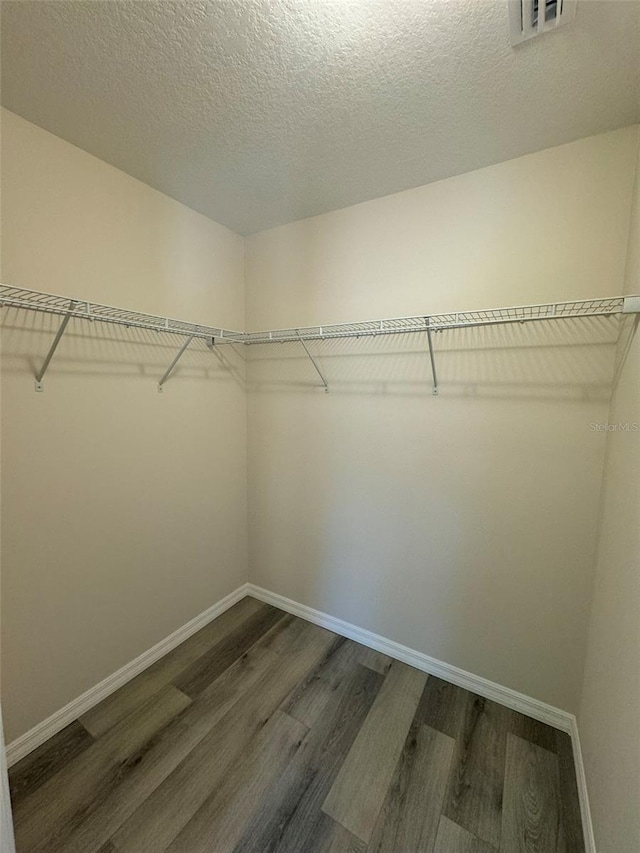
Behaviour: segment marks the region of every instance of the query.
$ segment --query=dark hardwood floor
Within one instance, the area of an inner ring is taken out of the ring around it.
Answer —
[[[9,770],[19,853],[283,853],[585,853],[570,736],[247,597]]]

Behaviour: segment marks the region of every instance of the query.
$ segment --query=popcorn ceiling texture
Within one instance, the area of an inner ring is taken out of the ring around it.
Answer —
[[[2,88],[3,106],[233,229],[245,234],[416,186],[638,121],[638,3],[579,1],[575,24],[516,48],[510,46],[506,0],[231,0],[176,2],[2,2]]]

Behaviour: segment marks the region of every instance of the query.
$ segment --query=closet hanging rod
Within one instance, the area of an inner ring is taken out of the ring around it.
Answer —
[[[444,330],[573,318],[607,316],[628,313],[640,313],[640,296],[623,296],[530,305],[513,307],[385,319],[251,332],[246,333],[137,312],[63,296],[54,295],[7,285],[0,285],[0,307],[9,307],[81,319],[204,339],[210,344],[268,344],[292,341],[341,338],[426,332],[427,326],[432,333]],[[70,302],[75,304],[70,312]]]

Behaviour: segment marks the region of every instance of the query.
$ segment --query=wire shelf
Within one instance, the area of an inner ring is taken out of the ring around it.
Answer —
[[[8,285],[0,285],[0,306],[10,307],[120,325],[213,340],[217,343],[267,344],[291,341],[400,334],[503,324],[585,317],[614,315],[624,312],[625,297],[615,297],[482,310],[417,316],[251,332],[241,332],[142,313],[91,302],[29,290]]]
[[[604,316],[623,313],[624,297],[606,298],[473,311],[397,318],[359,322],[252,332],[246,333],[243,337],[244,344],[265,344],[301,340],[326,339],[411,333],[473,327],[554,319],[562,319],[578,317]]]
[[[127,327],[144,329],[209,340],[213,339],[216,343],[227,342],[243,342],[244,334],[240,332],[177,320],[81,300],[0,284],[0,306],[58,315],[87,320],[114,324]]]
[[[433,380],[433,395],[439,393],[432,333],[444,330],[548,320],[615,315],[625,313],[640,313],[640,296],[615,297],[444,314],[429,315],[254,332],[246,333],[182,321],[7,285],[0,285],[0,307],[59,315],[62,319],[42,366],[35,376],[35,391],[44,391],[43,379],[58,345],[70,321],[75,318],[183,336],[185,340],[157,384],[160,392],[194,338],[205,339],[209,347],[220,344],[267,344],[297,341],[301,344],[328,393],[329,386],[321,366],[306,345],[306,341],[423,332],[427,337]]]

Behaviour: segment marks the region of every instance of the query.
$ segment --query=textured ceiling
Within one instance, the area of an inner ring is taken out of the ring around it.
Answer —
[[[235,230],[245,234],[443,178],[640,120],[639,95],[640,38],[637,2],[579,0],[575,23],[513,49],[510,44],[506,0],[243,0],[30,2],[2,1],[2,102],[7,108]]]

